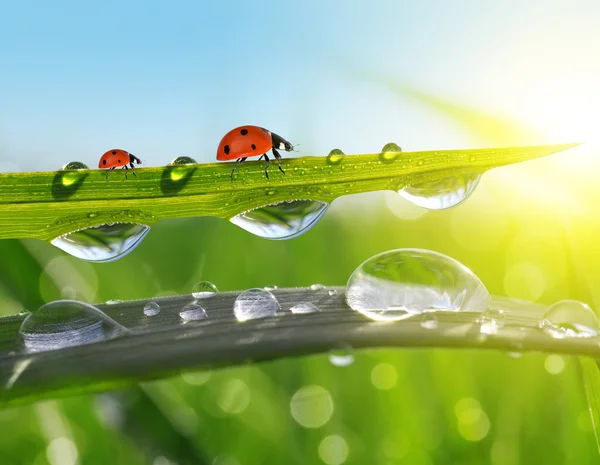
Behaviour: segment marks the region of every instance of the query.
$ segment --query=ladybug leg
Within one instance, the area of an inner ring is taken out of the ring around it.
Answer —
[[[280,163],[281,157],[281,156],[274,146],[272,149],[272,150],[278,165],[279,170],[285,175],[286,174],[284,170],[282,168]]]
[[[265,160],[267,164],[264,171],[265,171],[265,173],[267,180],[269,180],[268,169],[271,163],[269,158],[265,152],[259,159],[259,160],[264,157]]]
[[[127,173],[128,169],[127,165],[126,165],[121,168],[126,170],[125,177],[125,179],[128,179]]]
[[[233,181],[233,178],[234,172],[239,165],[244,162],[247,158],[248,157],[243,157],[245,158],[241,158],[237,159],[237,162],[233,169],[232,169],[230,177],[231,177],[231,181]]]
[[[110,167],[106,173],[106,181],[108,181],[108,177],[110,172],[115,169],[113,168],[115,167],[111,167],[111,169]]]
[[[130,154],[130,161],[129,165],[131,169],[133,175],[137,178],[137,176],[134,170],[134,161],[138,161],[137,162],[139,165],[141,162],[138,158]]]

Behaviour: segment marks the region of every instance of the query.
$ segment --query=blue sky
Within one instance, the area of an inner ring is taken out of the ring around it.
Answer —
[[[386,86],[358,75],[351,69],[369,70],[432,93],[503,114],[520,116],[530,124],[544,126],[548,111],[535,111],[542,101],[567,101],[578,91],[583,103],[585,95],[565,82],[565,69],[569,69],[575,82],[590,86],[600,71],[594,62],[600,55],[597,26],[600,22],[600,7],[595,1],[421,1],[259,1],[249,2],[135,1],[90,3],[70,1],[40,1],[0,2],[0,170],[53,170],[74,159],[94,167],[103,151],[121,147],[141,157],[146,165],[162,165],[180,154],[211,162],[221,136],[239,124],[260,124],[300,145],[301,154],[320,155],[337,146],[349,153],[377,151],[391,139],[408,149],[468,147],[470,140],[458,127],[411,100],[392,95]]]

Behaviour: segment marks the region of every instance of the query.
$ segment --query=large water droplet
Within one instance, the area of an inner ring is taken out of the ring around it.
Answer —
[[[346,286],[346,300],[350,307],[375,320],[391,321],[398,320],[429,310],[470,311],[482,311],[490,306],[490,297],[484,285],[473,272],[457,261],[445,255],[432,251],[420,249],[398,249],[379,254],[362,263],[353,273]]]
[[[480,321],[481,326],[480,329],[480,334],[485,334],[489,335],[498,333],[498,330],[503,328],[505,319],[503,310],[492,308],[487,308],[482,314]]]
[[[183,307],[182,311],[179,314],[180,316],[185,322],[192,321],[202,320],[207,318],[207,314],[205,310],[202,306],[198,305],[197,302],[193,302]]]
[[[448,177],[440,180],[417,184],[412,184],[398,191],[398,193],[415,204],[428,209],[437,210],[445,209],[456,206],[468,198],[473,192],[479,181],[481,174],[474,173],[457,176]]]
[[[338,165],[344,160],[345,156],[344,152],[342,150],[338,149],[334,149],[332,150],[331,150],[326,159],[327,163],[330,165]]]
[[[555,338],[580,337],[594,337],[598,335],[598,320],[596,315],[592,308],[586,304],[575,300],[564,300],[551,305],[545,312],[544,317],[539,326],[548,334]]]
[[[169,168],[168,168],[170,179],[175,183],[181,182],[183,180],[193,172],[192,168],[184,165],[196,164],[197,163],[194,159],[185,156],[181,156],[176,158],[168,164]],[[180,166],[174,166],[176,165],[182,165]]]
[[[127,329],[117,323],[95,307],[89,304],[73,300],[57,300],[44,305],[26,317],[19,330],[19,337],[25,350],[29,352],[37,352],[55,350],[63,348],[88,344],[116,337],[126,333]]]
[[[160,313],[160,305],[155,302],[149,302],[144,305],[143,311],[146,316],[154,316]]]
[[[402,150],[398,144],[391,142],[385,145],[382,150],[379,156],[380,161],[385,162],[391,162],[395,160],[402,154]]]
[[[133,223],[112,223],[83,229],[61,236],[51,241],[53,245],[75,257],[92,262],[110,262],[123,257],[136,248],[150,230],[149,226]]]
[[[243,291],[236,299],[234,305],[234,316],[240,321],[245,321],[253,319],[268,317],[275,315],[280,308],[278,301],[272,293],[261,289],[256,288]]]
[[[273,240],[281,240],[294,238],[304,233],[317,223],[330,205],[324,202],[308,200],[294,200],[296,201],[284,202],[248,211],[240,214],[231,219],[231,222],[244,229],[260,237]]]
[[[213,284],[207,281],[198,282],[194,287],[192,291],[192,296],[198,299],[209,298],[215,296],[218,291],[217,287]]]
[[[313,313],[319,311],[318,307],[314,304],[310,302],[298,302],[298,303],[291,307],[290,309],[292,313],[297,314]]]

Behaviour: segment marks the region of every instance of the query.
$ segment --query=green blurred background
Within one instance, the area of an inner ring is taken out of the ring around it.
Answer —
[[[182,1],[167,8],[136,3],[106,6],[98,13],[65,1],[57,10],[70,12],[65,17],[27,5],[1,11],[6,42],[15,45],[4,57],[14,67],[0,79],[9,100],[0,115],[3,169],[53,169],[77,157],[91,165],[108,146],[122,144],[151,164],[163,164],[178,154],[209,162],[222,132],[247,121],[267,126],[300,145],[303,154],[320,155],[337,146],[349,153],[375,152],[392,139],[408,150],[466,148],[585,141],[585,146],[550,157],[486,173],[471,199],[454,209],[433,212],[415,207],[392,191],[337,199],[316,227],[291,241],[268,241],[254,236],[225,221],[209,218],[167,221],[157,224],[139,247],[120,261],[97,265],[79,261],[45,243],[31,240],[0,241],[0,314],[13,314],[68,295],[90,302],[190,293],[195,282],[209,280],[222,291],[266,286],[343,285],[360,262],[377,253],[394,248],[417,247],[440,251],[464,263],[480,277],[491,293],[549,304],[570,297],[599,307],[600,253],[597,246],[598,144],[599,10],[595,2],[453,2],[431,1],[415,7],[411,2],[334,2],[291,7],[266,1],[251,8],[234,3],[203,9]],[[593,464],[599,460],[577,359],[553,355],[441,350],[376,350],[356,353],[350,366],[334,366],[327,355],[248,366],[154,382],[120,392],[75,397],[0,411],[0,464],[191,464],[238,465],[267,463],[328,464]],[[51,63],[34,60],[39,55],[71,63],[62,74]],[[51,47],[36,47],[41,35],[48,28]],[[236,55],[241,44],[255,46],[249,57]],[[35,79],[18,79],[38,66],[44,72]],[[266,65],[249,66],[262,49]],[[118,78],[106,76],[114,69],[122,70]],[[21,24],[19,36],[8,34]],[[39,137],[27,139],[25,129]]]

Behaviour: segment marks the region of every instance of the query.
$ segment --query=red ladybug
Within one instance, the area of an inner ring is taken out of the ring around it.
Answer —
[[[137,177],[134,171],[134,163],[141,164],[141,160],[125,150],[115,149],[105,152],[100,159],[98,167],[101,168],[108,168],[109,170],[106,174],[106,179],[108,180],[108,173],[117,167],[123,167],[126,171],[125,176],[127,180],[127,176],[128,165],[131,167],[133,175]]]
[[[217,155],[217,160],[224,161],[237,159],[237,163],[232,170],[231,175],[232,181],[235,169],[249,157],[259,156],[259,160],[264,157],[267,163],[265,170],[265,175],[269,180],[268,171],[270,160],[266,153],[271,149],[277,162],[280,171],[285,174],[280,164],[281,156],[277,149],[288,151],[292,151],[294,147],[291,143],[287,141],[280,136],[264,128],[256,126],[247,125],[238,127],[232,130],[225,135],[218,146]]]

